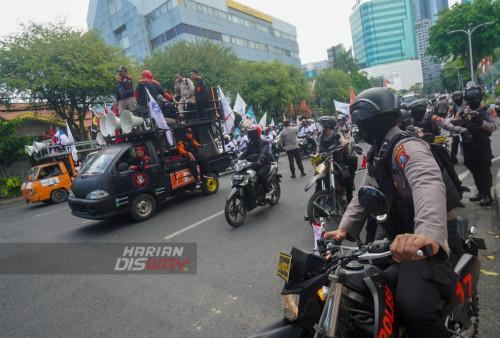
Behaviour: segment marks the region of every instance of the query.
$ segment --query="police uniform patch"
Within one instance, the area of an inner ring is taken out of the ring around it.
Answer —
[[[401,145],[396,148],[395,154],[395,158],[402,168],[404,169],[406,165],[410,159],[410,156],[405,153],[404,145],[401,144]]]
[[[438,122],[441,122],[442,120],[443,119],[438,116],[435,115],[431,118],[434,120]]]

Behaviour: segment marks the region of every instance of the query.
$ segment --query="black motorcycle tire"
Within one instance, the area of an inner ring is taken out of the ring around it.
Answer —
[[[280,184],[277,179],[276,179],[274,183],[274,192],[272,197],[269,203],[271,206],[275,206],[278,202],[280,198],[281,191],[280,186]]]
[[[244,221],[246,217],[246,209],[241,196],[238,193],[234,195],[226,202],[224,211],[226,220],[231,226],[235,227],[239,227]],[[236,207],[239,210],[235,210]],[[238,215],[242,215],[239,218]]]
[[[322,217],[334,225],[334,230],[337,229],[340,222],[340,220],[346,209],[347,205],[343,199],[339,198],[340,194],[336,194],[337,215],[330,216],[326,215],[315,206],[313,202],[320,203],[326,205],[331,205],[331,193],[326,190],[319,190],[314,193],[309,200],[307,206],[307,212],[308,218],[311,223],[319,222],[322,221],[318,218]]]

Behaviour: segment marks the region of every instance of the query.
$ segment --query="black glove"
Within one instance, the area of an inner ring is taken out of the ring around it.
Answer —
[[[470,122],[473,123],[475,123],[479,126],[477,127],[481,127],[483,123],[483,121],[482,117],[478,114],[473,114],[475,115],[471,118]]]
[[[463,141],[465,142],[469,142],[471,141],[473,137],[471,133],[470,132],[466,130],[467,131],[462,132],[461,135]]]
[[[259,166],[260,164],[256,161],[252,163],[253,170],[254,168],[256,170]]]

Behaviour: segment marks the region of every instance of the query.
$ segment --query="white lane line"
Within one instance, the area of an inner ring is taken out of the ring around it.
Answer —
[[[183,233],[197,226],[214,218],[224,213],[224,210],[222,210],[195,223],[186,227],[186,228],[180,230],[168,236],[164,237],[165,240],[168,240],[177,236],[178,235]]]
[[[467,170],[466,171],[462,173],[458,176],[461,182],[467,175],[471,174],[470,173],[470,172],[471,171]]]
[[[494,162],[498,160],[500,160],[500,156],[497,157],[493,159],[492,158],[492,162]]]
[[[80,222],[83,224],[94,221],[95,220],[87,220],[85,221]]]
[[[32,218],[34,218],[45,215],[55,212],[63,210],[68,209],[67,207],[63,208],[58,209],[43,213],[35,215],[36,216],[32,216]]]

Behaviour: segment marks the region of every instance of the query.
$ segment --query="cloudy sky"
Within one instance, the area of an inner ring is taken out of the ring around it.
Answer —
[[[302,63],[314,62],[327,59],[326,50],[332,46],[342,42],[346,47],[352,46],[349,21],[349,15],[355,0],[311,0],[307,1],[273,0],[237,0],[238,2],[292,24],[296,26],[301,59]],[[2,4],[2,9],[0,13],[0,38],[19,29],[19,24],[29,21],[42,22],[54,22],[65,18],[67,25],[86,30],[86,19],[89,0],[4,0]],[[451,5],[459,0],[449,0]]]

